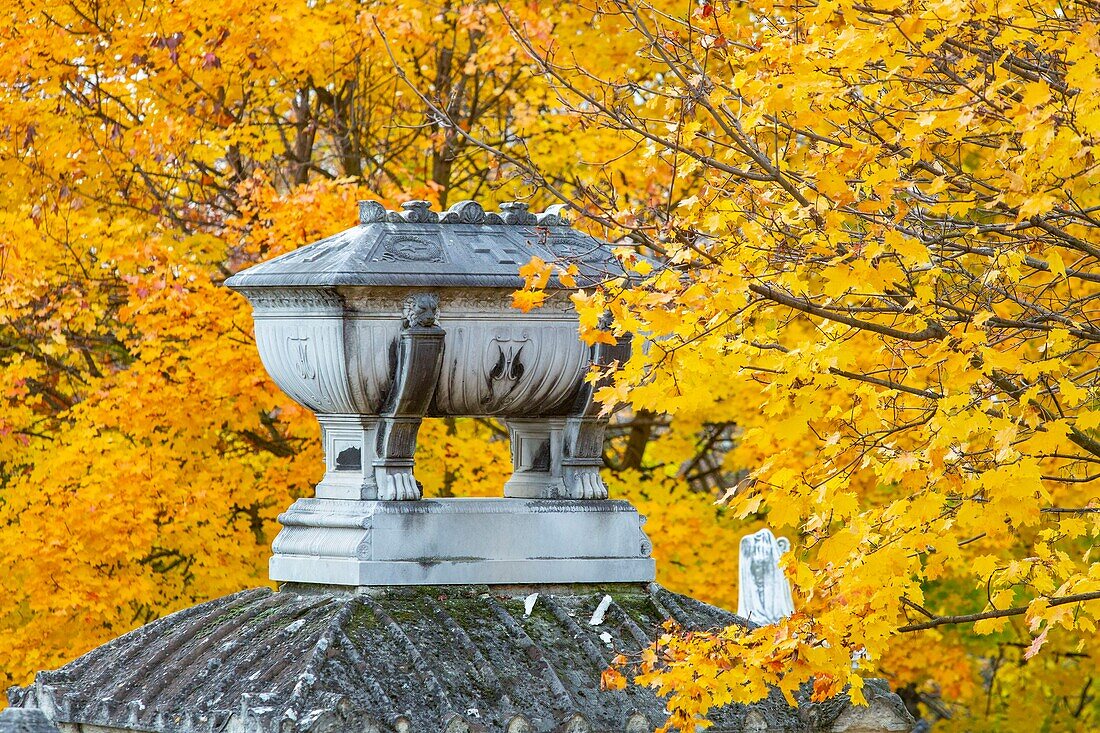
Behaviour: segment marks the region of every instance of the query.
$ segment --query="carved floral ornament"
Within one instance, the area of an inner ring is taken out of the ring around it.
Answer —
[[[478,202],[469,200],[458,202],[443,212],[434,212],[429,201],[418,200],[403,202],[401,211],[387,210],[379,201],[359,201],[359,223],[363,225],[377,223],[427,223],[483,225],[487,224],[568,227],[569,223],[562,215],[565,205],[550,206],[542,213],[531,213],[526,202],[508,202],[501,204],[499,213],[487,212]]]

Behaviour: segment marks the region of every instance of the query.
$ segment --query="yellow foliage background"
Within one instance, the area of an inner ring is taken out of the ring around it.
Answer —
[[[663,585],[733,609],[738,537],[767,524],[793,539],[787,563],[801,613],[775,630],[665,639],[666,655],[643,660],[639,680],[669,694],[676,720],[688,727],[714,703],[759,697],[766,682],[788,688],[813,675],[823,696],[872,674],[886,677],[920,713],[952,712],[936,730],[1088,730],[1100,717],[1091,678],[1097,668],[1096,602],[1048,606],[1048,599],[1100,589],[1098,494],[1088,474],[1100,422],[1091,326],[1098,191],[1100,24],[1094,4],[909,2],[711,4],[596,2],[590,7],[487,3],[183,0],[161,6],[122,0],[13,0],[0,10],[0,682],[20,683],[152,618],[247,586],[262,584],[277,515],[321,476],[317,425],[268,381],[256,355],[247,304],[220,285],[230,273],[351,226],[357,200],[483,200],[573,201],[578,225],[613,241],[644,285],[624,290],[619,282],[576,297],[584,337],[598,341],[598,314],[611,309],[617,330],[652,336],[603,397],[631,403],[608,447],[611,491],[645,513]],[[421,434],[417,465],[429,495],[497,495],[508,471],[506,445],[492,422],[428,421]],[[898,629],[934,614],[972,613],[1032,603],[1026,614],[903,634]],[[700,455],[712,461],[710,480],[698,480]],[[1086,507],[1092,512],[1052,516],[1054,507]],[[676,697],[689,680],[699,699]],[[926,420],[897,432],[911,414]]]

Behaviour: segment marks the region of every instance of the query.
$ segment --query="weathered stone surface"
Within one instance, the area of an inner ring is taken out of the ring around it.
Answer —
[[[829,729],[830,733],[880,733],[884,731],[911,731],[914,724],[899,697],[891,692],[884,684],[866,688],[867,706],[848,706],[832,723]]]
[[[358,586],[602,582],[646,582],[654,580],[654,562],[650,557],[650,543],[640,527],[644,520],[627,501],[569,501],[538,499],[485,499],[467,498],[397,502],[300,499],[278,519],[284,527],[274,542],[269,574],[273,580]]]
[[[32,708],[28,709],[20,708],[7,708],[0,711],[0,733],[58,733],[58,729],[41,710]]]
[[[744,622],[727,612],[651,585],[498,588],[484,586],[375,589],[340,592],[318,586],[249,590],[179,612],[104,645],[56,671],[40,673],[29,688],[8,693],[14,706],[39,708],[64,729],[255,733],[309,731],[313,733],[422,733],[494,731],[517,733],[641,731],[664,721],[663,704],[646,689],[599,691],[599,675],[618,651],[634,652],[652,641],[662,620],[670,616],[688,628],[709,628]],[[911,722],[897,698],[872,680],[865,689],[872,706],[862,713],[840,698],[817,705],[805,700],[797,709],[789,707],[778,692],[750,708],[734,705],[715,712],[713,731],[855,732],[907,730]],[[606,594],[613,598],[600,625],[587,623]],[[535,590],[539,594],[529,616],[524,614],[524,599]],[[610,649],[599,636],[611,634]]]

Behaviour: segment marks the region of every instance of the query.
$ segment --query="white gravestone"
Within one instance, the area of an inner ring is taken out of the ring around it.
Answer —
[[[776,538],[770,529],[765,528],[753,534],[743,537],[740,543],[738,605],[738,615],[756,623],[764,625],[774,623],[791,615],[794,611],[793,601],[790,586],[779,565],[780,556],[791,548],[788,538]]]

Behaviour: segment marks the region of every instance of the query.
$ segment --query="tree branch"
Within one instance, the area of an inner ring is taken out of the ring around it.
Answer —
[[[823,308],[779,290],[766,285],[753,283],[749,285],[749,290],[760,296],[803,312],[864,330],[873,332],[901,340],[918,342],[943,339],[948,333],[940,323],[930,321],[924,330],[913,332],[904,331],[872,322],[862,320]]]
[[[1013,608],[961,615],[938,616],[928,621],[899,627],[898,631],[903,633],[924,630],[940,626],[954,624],[969,623],[981,620],[1019,615],[1025,614],[1029,607],[1023,606]],[[1051,607],[1094,600],[1100,600],[1100,591],[1049,599],[1048,604]]]

